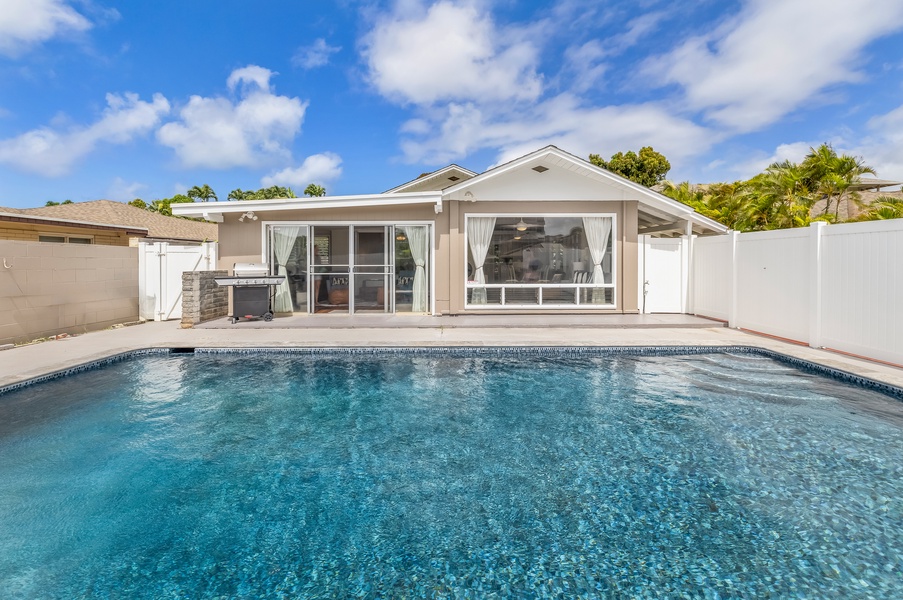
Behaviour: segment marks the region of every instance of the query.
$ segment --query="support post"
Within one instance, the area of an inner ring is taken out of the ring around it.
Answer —
[[[731,328],[738,328],[738,277],[737,250],[739,235],[738,231],[729,231],[730,274],[730,280],[729,284],[730,288],[729,297],[728,320],[728,326]]]
[[[681,279],[681,312],[684,314],[692,314],[692,263],[693,237],[692,223],[688,220],[685,225],[685,232],[683,236],[682,251],[683,271]]]
[[[809,303],[810,309],[809,318],[809,346],[813,348],[823,348],[821,341],[822,304],[822,237],[826,223],[822,221],[817,221],[810,224],[809,235],[809,255],[808,260],[809,282]]]

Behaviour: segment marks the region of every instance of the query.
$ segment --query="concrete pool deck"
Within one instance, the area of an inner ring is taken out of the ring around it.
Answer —
[[[903,369],[824,350],[811,348],[724,327],[721,323],[684,315],[624,315],[587,317],[562,315],[551,318],[525,315],[501,316],[474,315],[463,317],[290,317],[267,323],[259,321],[230,324],[225,318],[190,329],[181,329],[179,321],[151,322],[26,345],[0,351],[0,387],[6,386],[118,354],[144,348],[201,347],[400,347],[469,346],[750,346],[763,348],[903,388]]]

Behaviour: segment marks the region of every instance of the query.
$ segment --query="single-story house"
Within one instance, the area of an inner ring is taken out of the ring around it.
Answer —
[[[205,218],[219,223],[219,269],[231,269],[234,263],[266,263],[272,274],[287,276],[285,282],[276,289],[275,310],[281,313],[385,313],[450,314],[514,312],[557,312],[638,313],[638,236],[706,235],[724,233],[727,228],[684,205],[550,145],[479,174],[454,164],[379,194],[314,198],[173,204],[173,214]]]
[[[139,241],[156,242],[166,241],[182,244],[191,244],[215,240],[217,235],[217,224],[177,218],[163,215],[119,202],[107,200],[92,201],[24,209],[0,207],[0,239],[61,243],[92,244],[122,246],[137,246]]]

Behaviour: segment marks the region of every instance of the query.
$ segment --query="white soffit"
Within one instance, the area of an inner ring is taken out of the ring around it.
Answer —
[[[249,212],[262,213],[281,211],[316,210],[338,208],[358,208],[380,206],[391,206],[425,204],[433,204],[437,215],[442,209],[442,195],[436,191],[429,193],[406,193],[304,198],[257,200],[249,200],[218,202],[179,203],[171,205],[173,214],[178,216],[197,217],[222,222],[221,216],[225,214]]]

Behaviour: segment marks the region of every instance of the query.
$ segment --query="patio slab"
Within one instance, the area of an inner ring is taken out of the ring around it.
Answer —
[[[269,322],[259,319],[238,321],[234,325],[229,318],[216,319],[197,325],[195,329],[297,329],[325,329],[438,328],[442,329],[461,328],[590,328],[598,329],[619,328],[663,328],[667,327],[694,328],[724,327],[723,322],[697,316],[680,314],[611,314],[607,315],[585,314],[538,315],[534,314],[473,314],[452,316],[367,314],[334,314],[298,315],[278,317]]]
[[[447,325],[445,320],[433,318],[433,326],[379,327],[353,326],[337,327],[252,327],[247,323],[217,327],[182,329],[177,321],[149,323],[97,332],[0,351],[0,387],[16,383],[125,352],[144,348],[203,347],[409,347],[450,346],[683,346],[690,345],[723,346],[739,345],[761,347],[903,388],[903,369],[824,350],[810,348],[725,327],[720,323],[705,321],[709,326],[701,327],[695,322],[683,325],[646,322],[648,326],[631,326],[623,319],[619,325],[570,321],[542,324],[535,316],[528,327],[511,318],[493,317],[491,321],[482,322],[482,326]]]

